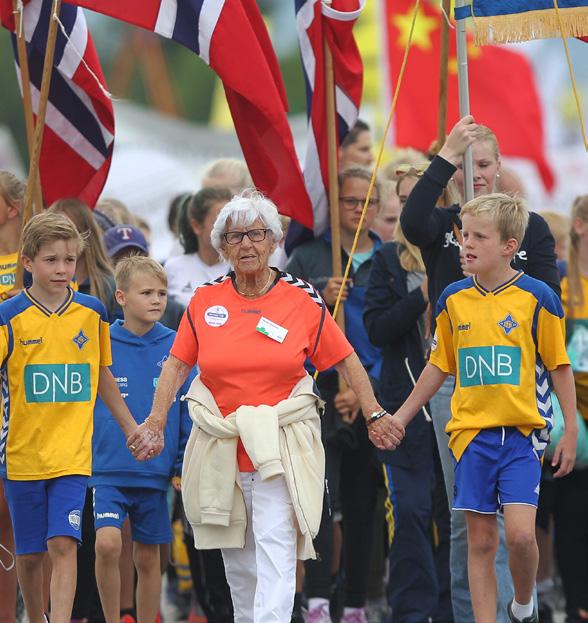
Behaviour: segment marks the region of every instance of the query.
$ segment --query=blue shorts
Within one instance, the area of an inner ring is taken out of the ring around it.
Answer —
[[[148,544],[159,544],[168,543],[172,541],[171,525],[167,502],[167,492],[162,490],[134,487],[121,487],[105,485],[97,485],[93,490],[94,521],[96,530],[105,527],[114,527],[121,529],[127,515],[129,516],[133,541]]]
[[[533,442],[534,434],[526,437],[515,427],[497,427],[480,431],[467,447],[459,461],[455,463],[455,485],[453,509],[493,514],[502,506],[510,504],[523,504],[537,507],[541,476],[541,461]]]
[[[39,553],[47,550],[47,540],[59,536],[71,537],[81,544],[82,536],[82,515],[87,488],[88,476],[70,475],[51,479],[27,481],[4,480],[4,490],[12,521],[17,555]]]

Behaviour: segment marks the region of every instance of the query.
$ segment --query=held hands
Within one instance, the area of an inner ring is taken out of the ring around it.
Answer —
[[[577,428],[566,428],[565,432],[556,447],[552,461],[552,467],[557,467],[559,464],[559,469],[554,473],[554,477],[559,478],[565,476],[571,472],[575,464],[577,441]]]
[[[339,393],[335,396],[334,403],[335,407],[340,414],[344,422],[351,424],[355,421],[360,411],[360,403],[354,391],[350,387],[344,391]]]
[[[405,429],[401,422],[390,414],[386,415],[373,422],[368,428],[368,436],[371,442],[380,450],[393,450],[399,446],[405,435]]]
[[[143,461],[151,459],[159,455],[163,449],[164,445],[164,438],[162,429],[148,417],[141,425],[137,426],[135,430],[127,439],[127,446],[136,460]]]
[[[478,127],[474,120],[474,116],[468,115],[457,122],[452,129],[438,155],[456,166],[461,162],[462,157],[468,146],[472,144],[475,140],[475,132]]]
[[[342,277],[330,277],[327,283],[321,294],[328,306],[333,307],[335,304],[343,279]],[[342,302],[346,300],[349,292],[349,288],[352,284],[351,279],[347,279],[347,282],[343,290],[341,298]]]

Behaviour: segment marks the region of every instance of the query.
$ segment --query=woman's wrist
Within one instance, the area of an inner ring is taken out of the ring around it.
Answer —
[[[389,415],[385,409],[381,409],[371,412],[366,418],[366,423],[367,427],[369,427],[379,420],[387,415]]]

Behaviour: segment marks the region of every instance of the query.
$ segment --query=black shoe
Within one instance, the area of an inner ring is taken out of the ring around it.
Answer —
[[[553,611],[551,607],[544,603],[539,602],[538,609],[538,617],[539,623],[554,623],[553,615]]]
[[[539,623],[538,615],[536,611],[533,611],[532,615],[528,616],[521,620],[515,617],[512,612],[512,605],[513,599],[508,603],[507,612],[509,619],[511,623]]]

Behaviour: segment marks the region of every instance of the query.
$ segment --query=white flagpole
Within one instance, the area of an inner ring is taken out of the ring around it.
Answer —
[[[466,26],[465,19],[456,20],[457,63],[458,61],[458,82],[459,102],[460,118],[470,114],[467,48]],[[469,201],[474,198],[473,181],[473,168],[472,149],[471,146],[465,150],[463,161],[465,202]],[[463,7],[467,4],[466,0],[455,0],[455,9]]]

